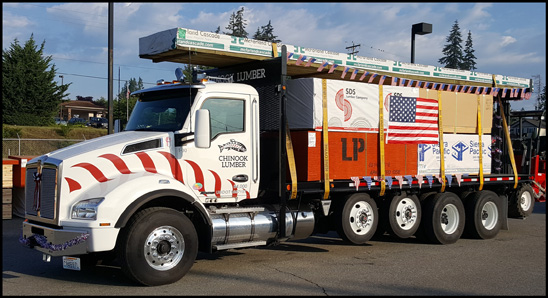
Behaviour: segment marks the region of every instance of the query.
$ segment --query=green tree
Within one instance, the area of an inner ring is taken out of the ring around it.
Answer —
[[[261,40],[271,42],[278,43],[282,41],[275,38],[277,38],[278,37],[273,34],[274,29],[272,25],[271,24],[271,20],[269,20],[268,24],[264,26],[258,27],[256,32],[253,37],[253,39]]]
[[[230,18],[229,23],[226,28],[226,29],[230,31],[223,33],[226,34],[238,37],[242,37],[247,38],[248,34],[245,29],[247,20],[244,20],[243,14],[244,12],[244,7],[242,7],[235,13],[233,12]]]
[[[47,125],[55,123],[53,118],[57,115],[62,98],[69,95],[66,92],[70,84],[57,85],[55,65],[50,65],[52,59],[51,56],[43,56],[45,44],[45,39],[38,49],[32,34],[30,38],[22,47],[16,38],[8,50],[2,50],[2,118],[3,124],[22,125]]]
[[[462,45],[461,47],[462,40],[459,26],[457,19],[451,29],[450,35],[449,35],[446,40],[449,43],[442,49],[444,56],[438,60],[443,66],[447,68],[460,69],[463,61]]]
[[[128,119],[136,103],[137,97],[131,96],[127,97],[127,92],[131,93],[135,91],[144,89],[144,85],[143,81],[140,76],[139,79],[131,78],[127,82],[122,88],[120,94],[118,94],[118,100],[114,103],[113,112],[113,119],[120,119],[123,127],[127,123],[127,119]]]
[[[476,61],[475,63],[476,58],[474,54],[473,44],[472,39],[471,33],[469,30],[467,39],[465,45],[464,53],[465,53],[461,67],[462,68],[460,69],[473,71],[476,70]]]
[[[98,100],[94,100],[93,103],[97,105],[105,108],[108,109],[108,100],[103,97],[100,97]]]

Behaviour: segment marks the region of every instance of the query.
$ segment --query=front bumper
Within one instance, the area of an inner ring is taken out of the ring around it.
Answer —
[[[86,254],[88,251],[88,240],[90,237],[90,232],[84,229],[81,230],[57,229],[41,226],[27,222],[23,222],[22,233],[20,240],[19,238],[20,243],[30,248],[32,248],[52,256],[65,256]]]

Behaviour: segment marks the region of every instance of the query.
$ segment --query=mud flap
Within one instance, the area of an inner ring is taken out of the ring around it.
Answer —
[[[501,213],[502,219],[502,223],[501,230],[509,230],[508,223],[508,196],[506,195],[501,195],[499,196],[502,200],[502,215]]]

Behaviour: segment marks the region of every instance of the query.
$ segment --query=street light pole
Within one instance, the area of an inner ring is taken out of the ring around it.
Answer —
[[[422,35],[428,34],[432,33],[432,24],[426,23],[418,23],[412,25],[411,40],[411,63],[415,63],[415,34]]]

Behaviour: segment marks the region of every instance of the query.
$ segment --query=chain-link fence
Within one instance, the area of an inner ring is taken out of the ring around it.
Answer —
[[[38,156],[58,149],[63,148],[82,141],[85,141],[85,139],[31,139],[9,138],[2,138],[2,157],[7,159],[9,155],[34,156]]]

